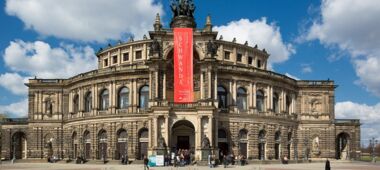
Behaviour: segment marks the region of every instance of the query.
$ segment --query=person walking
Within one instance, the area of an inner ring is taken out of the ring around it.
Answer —
[[[149,161],[147,157],[145,155],[144,157],[144,170],[149,170],[149,166],[148,165]]]
[[[331,170],[330,162],[327,158],[325,166],[325,170]]]

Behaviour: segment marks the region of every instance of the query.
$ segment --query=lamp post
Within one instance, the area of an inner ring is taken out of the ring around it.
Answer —
[[[376,158],[375,149],[377,145],[378,141],[379,140],[377,140],[373,137],[374,138],[370,139],[370,145],[372,148],[372,162],[376,162]]]

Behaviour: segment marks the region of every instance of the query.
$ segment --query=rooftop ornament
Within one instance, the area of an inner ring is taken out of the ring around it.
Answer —
[[[194,17],[194,13],[196,8],[194,4],[193,0],[171,0],[171,4],[170,6],[173,13],[173,16],[171,24],[171,28],[196,28],[196,25]]]

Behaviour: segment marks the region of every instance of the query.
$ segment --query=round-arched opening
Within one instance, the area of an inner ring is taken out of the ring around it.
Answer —
[[[85,131],[83,134],[83,153],[81,153],[84,159],[91,159],[91,135],[89,131]]]
[[[119,160],[123,158],[126,158],[128,154],[128,150],[127,135],[127,131],[124,129],[119,129],[117,132],[116,150],[115,153],[116,159]]]
[[[11,157],[15,159],[25,159],[27,155],[27,141],[26,136],[24,132],[17,132],[13,134],[12,139],[12,144]]]
[[[229,154],[229,144],[227,136],[227,133],[225,129],[219,129],[218,132],[218,145],[219,153],[223,153],[223,155],[225,155]]]
[[[97,157],[98,159],[105,160],[107,157],[107,147],[108,149],[107,140],[108,136],[107,135],[107,131],[103,129],[104,130],[101,130],[98,134],[98,152],[99,150]]]
[[[182,120],[178,121],[172,126],[171,131],[172,132],[171,139],[171,146],[172,150],[177,152],[180,150],[187,150],[191,152],[194,152],[195,146],[195,128],[193,124],[190,121],[186,120]]]
[[[166,57],[166,97],[168,101],[173,102],[174,100],[174,50],[171,50]],[[198,53],[194,48],[193,53],[193,91],[194,101],[196,101],[200,99],[201,98],[200,93],[200,75],[201,75],[199,62],[200,58]],[[206,75],[204,73],[204,79]]]
[[[245,157],[246,158],[247,158],[248,150],[248,131],[245,129],[241,129],[239,132],[239,154]]]
[[[350,159],[350,137],[348,133],[342,132],[337,136],[336,143],[336,159],[339,159],[346,160]]]
[[[144,128],[142,130],[141,128],[138,134],[139,134],[138,142],[139,142],[138,146],[137,159],[143,160],[145,155],[146,157],[148,153],[148,143],[149,133],[148,129]]]

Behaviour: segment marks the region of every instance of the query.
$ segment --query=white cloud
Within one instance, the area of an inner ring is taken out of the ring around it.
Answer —
[[[306,74],[307,73],[312,73],[313,71],[312,66],[311,68],[310,64],[301,64],[301,69],[302,73]]]
[[[92,48],[88,46],[82,47],[74,47],[73,45],[63,44],[58,47],[53,48],[48,44],[44,42],[40,41],[30,42],[26,42],[19,40],[10,42],[9,46],[5,50],[4,56],[5,65],[14,71],[23,73],[33,77],[37,76],[40,78],[67,78],[76,74],[92,70],[96,68],[97,64],[97,59]]]
[[[336,118],[341,119],[360,119],[360,120],[362,124],[361,128],[362,140],[366,140],[373,137],[378,138],[380,139],[380,135],[378,131],[380,128],[380,103],[379,103],[375,105],[371,106],[364,104],[355,103],[350,101],[345,101],[347,102],[338,102],[335,107]]]
[[[0,105],[0,113],[4,113],[8,115],[8,116],[10,115],[16,117],[27,117],[28,113],[28,99],[24,99],[18,102],[7,105]]]
[[[321,14],[319,19],[315,21],[303,38],[307,40],[319,40],[322,44],[332,48],[337,47],[342,51],[347,52],[350,54],[354,67],[359,78],[358,82],[366,87],[371,92],[380,97],[380,79],[378,75],[380,72],[380,23],[378,19],[380,15],[380,1],[368,0],[323,0],[321,7]]]
[[[164,14],[162,5],[151,0],[76,0],[53,1],[51,0],[6,0],[5,10],[8,15],[15,16],[23,21],[27,29],[31,29],[36,31],[40,34],[46,36],[54,36],[60,38],[87,41],[93,41],[104,42],[109,39],[117,40],[121,38],[124,33],[131,33],[138,37],[142,37],[143,34],[147,34],[148,30],[152,29],[152,25],[154,21],[156,13]]]
[[[1,75],[0,76],[0,86],[1,86],[10,91],[14,94],[17,95],[26,95],[28,91],[27,92],[27,87],[23,84],[27,82],[27,78],[25,78],[16,73],[6,73]]]
[[[261,19],[253,21],[246,19],[242,19],[238,21],[232,21],[226,25],[213,27],[217,31],[219,31],[219,35],[222,35],[225,40],[232,40],[235,36],[239,43],[243,43],[247,40],[251,46],[258,44],[259,48],[265,48],[271,55],[269,58],[269,64],[278,63],[284,62],[284,61],[288,60],[289,56],[296,52],[290,43],[285,43],[282,39],[281,33],[280,32],[280,28],[273,23],[267,23],[266,17]]]

